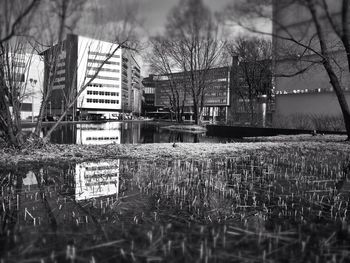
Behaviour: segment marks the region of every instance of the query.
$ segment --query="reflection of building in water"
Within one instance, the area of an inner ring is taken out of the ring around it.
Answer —
[[[82,200],[110,195],[117,195],[119,191],[119,168],[120,160],[113,160],[115,161],[101,162],[87,162],[76,165],[76,183],[75,196],[76,200]]]
[[[76,144],[108,144],[112,143],[121,144],[121,123],[113,123],[105,123],[101,125],[101,127],[92,126],[88,124],[84,124],[77,126],[76,133]]]

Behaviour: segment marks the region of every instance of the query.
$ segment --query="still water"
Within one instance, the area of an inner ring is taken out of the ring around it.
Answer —
[[[111,143],[122,144],[157,143],[178,142],[219,142],[225,140],[217,138],[208,137],[203,133],[194,133],[174,131],[163,128],[172,124],[166,123],[144,122],[105,122],[107,123],[91,124],[64,124],[54,131],[51,137],[51,143],[68,144],[107,144]],[[43,127],[43,134],[47,132],[48,127]]]
[[[93,162],[27,165],[0,169],[1,186],[0,193],[1,206],[0,213],[0,262],[217,262],[316,262],[346,262],[350,255],[346,252],[350,242],[346,235],[348,221],[346,196],[334,195],[342,172],[338,155],[325,166],[323,160],[314,152],[302,157],[293,151],[284,150],[283,154],[275,151],[267,152],[262,155],[244,155],[219,159],[189,160],[154,160],[114,159]],[[342,223],[347,227],[341,232]]]

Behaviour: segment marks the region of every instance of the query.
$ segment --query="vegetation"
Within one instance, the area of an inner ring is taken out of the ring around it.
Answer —
[[[181,159],[162,156],[158,159],[114,159],[82,163],[40,164],[28,166],[19,165],[1,170],[3,178],[0,199],[2,207],[0,221],[3,226],[0,233],[1,247],[1,259],[5,261],[37,260],[47,262],[55,261],[96,262],[103,260],[192,262],[196,260],[224,262],[260,262],[277,261],[346,262],[349,258],[348,198],[349,146],[345,142],[334,143],[292,144],[288,147],[260,147],[258,151],[246,145],[236,145],[240,152],[230,151],[221,157],[193,158],[184,155]],[[82,167],[101,168],[79,174]],[[104,187],[108,187],[107,195],[98,197],[97,193],[104,193]]]
[[[231,81],[233,86],[231,90],[232,94],[230,114],[231,113],[230,117],[232,122],[239,122],[243,123],[248,122],[253,126],[259,122],[257,105],[261,105],[263,99],[268,107],[272,104],[273,100],[272,79],[272,44],[270,40],[261,38],[242,36],[233,41],[229,42],[225,47],[227,56],[232,64],[233,71]],[[244,114],[248,116],[248,118],[244,119]],[[233,61],[230,60],[234,57]]]
[[[167,95],[169,98],[169,105],[163,105],[170,108],[175,114],[177,121],[181,122],[186,100],[189,101],[193,111],[193,117],[195,124],[199,124],[203,112],[205,94],[211,84],[208,75],[209,70],[219,65],[220,57],[224,42],[219,40],[218,35],[218,25],[208,8],[204,5],[202,0],[181,0],[177,6],[175,6],[169,14],[164,35],[154,37],[151,41],[153,50],[148,58],[148,60],[154,73],[158,74],[162,74],[167,78],[170,89]],[[183,72],[179,79],[175,72]]]
[[[91,72],[91,78],[85,78],[83,82],[76,85],[74,80],[62,90],[63,97],[61,113],[57,121],[46,134],[45,138],[40,138],[42,122],[49,113],[47,108],[54,89],[54,84],[58,78],[59,61],[65,58],[65,34],[79,32],[78,23],[82,16],[88,14],[85,9],[86,0],[51,0],[13,1],[5,0],[0,3],[1,10],[4,18],[0,26],[1,35],[0,42],[1,49],[0,56],[0,106],[0,134],[10,146],[21,147],[31,141],[35,143],[39,140],[48,141],[52,132],[65,118],[72,111],[75,116],[74,108],[80,96],[96,77],[106,62],[122,47],[131,51],[136,51],[138,46],[136,30],[137,19],[136,15],[137,9],[135,2],[131,3],[120,0],[113,4],[124,12],[119,12],[113,27],[113,33],[109,32],[108,39],[104,38],[114,44],[110,49],[105,59],[95,65],[96,71]],[[27,87],[32,80],[27,79],[28,69],[31,65],[31,59],[22,59],[27,53],[30,57],[35,54],[42,54],[47,74],[49,74],[41,90],[42,96],[39,115],[38,114],[34,132],[30,135],[31,140],[27,141],[27,137],[22,131],[21,108],[25,98],[32,96],[31,91]],[[87,35],[94,36],[96,32],[92,32],[98,28],[94,25],[90,25]],[[93,16],[98,16],[100,10],[89,9]]]

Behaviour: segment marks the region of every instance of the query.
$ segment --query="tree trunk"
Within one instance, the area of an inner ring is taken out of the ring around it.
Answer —
[[[322,63],[329,77],[332,86],[336,94],[343,116],[347,134],[348,137],[347,140],[350,140],[350,112],[349,107],[347,102],[339,80],[332,67],[330,60],[329,53],[326,43],[326,39],[317,14],[315,1],[309,0],[307,3],[310,12],[312,16],[313,21],[314,21],[318,37],[322,55],[323,59]]]

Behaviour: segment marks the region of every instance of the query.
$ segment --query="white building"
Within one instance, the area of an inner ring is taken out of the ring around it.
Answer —
[[[21,119],[24,120],[34,121],[35,116],[38,116],[40,110],[40,106],[42,98],[43,81],[44,71],[44,62],[40,56],[35,54],[25,53],[16,53],[8,55],[11,62],[12,80],[15,82],[10,85],[15,86],[19,93],[21,102]]]
[[[135,67],[140,71],[140,66],[130,63],[134,60],[129,50],[116,44],[76,35],[69,34],[60,47],[56,46],[44,52],[46,59],[49,63],[50,52],[55,51],[59,52],[59,62],[55,79],[51,98],[49,103],[53,115],[60,115],[70,99],[83,89],[75,105],[70,113],[73,117],[77,115],[88,117],[97,116],[103,116],[109,119],[117,118],[120,113],[129,113],[133,112],[132,103],[134,101],[132,81],[132,72],[128,69]],[[50,75],[47,69],[46,76]]]

